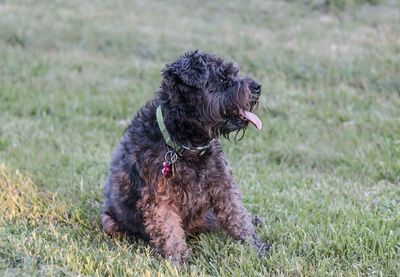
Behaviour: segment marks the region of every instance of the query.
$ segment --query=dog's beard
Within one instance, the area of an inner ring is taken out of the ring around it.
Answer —
[[[239,88],[235,96],[227,97],[214,97],[209,103],[207,107],[207,112],[210,122],[215,122],[211,126],[209,133],[212,137],[216,138],[222,136],[229,140],[230,140],[232,133],[235,141],[241,140],[244,136],[249,123],[250,122],[258,129],[262,129],[262,122],[256,115],[251,112],[254,108],[258,106],[258,96],[253,94],[247,89],[244,91],[239,91]]]
[[[259,131],[262,127],[262,121],[253,113],[249,111],[254,109],[252,104],[249,110],[243,108],[237,108],[231,113],[224,110],[222,117],[214,121],[215,123],[211,125],[210,132],[211,136],[216,137],[222,136],[229,139],[231,133],[235,133],[234,140],[241,140],[244,135],[249,123],[252,123]]]
[[[223,137],[227,139],[228,140],[230,140],[230,135],[233,134],[234,134],[233,139],[235,142],[238,141],[242,140],[245,134],[248,125],[247,125],[241,129],[239,129],[235,131],[223,134]]]
[[[221,137],[221,136],[229,140],[233,134],[234,141],[240,141],[244,136],[248,126],[249,121],[243,117],[239,112],[237,114],[224,117],[216,121],[216,123],[212,125],[209,131],[210,135],[215,138]]]

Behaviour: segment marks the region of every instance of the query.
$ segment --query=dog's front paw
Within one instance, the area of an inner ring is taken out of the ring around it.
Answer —
[[[258,215],[253,215],[252,217],[252,221],[253,225],[257,227],[261,227],[261,226],[265,225],[265,221],[263,217]]]
[[[187,263],[189,256],[189,249],[186,247],[179,248],[179,246],[176,250],[175,248],[174,251],[169,253],[170,254],[165,255],[166,259],[170,261],[173,265],[178,266],[182,265],[186,263]]]
[[[187,262],[187,258],[183,257],[185,256],[179,255],[170,255],[166,257],[167,260],[171,262],[174,266],[180,266],[186,263]]]
[[[257,253],[260,258],[267,256],[272,246],[273,245],[269,243],[259,242],[255,245],[257,252]]]
[[[263,257],[267,256],[268,253],[271,248],[272,244],[263,242],[259,236],[255,233],[253,235],[253,239],[252,241],[255,248],[259,257]]]

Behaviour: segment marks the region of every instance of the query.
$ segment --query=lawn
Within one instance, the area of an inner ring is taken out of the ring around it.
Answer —
[[[400,1],[366,1],[374,4],[353,3],[347,6],[324,6],[317,0],[287,1],[273,0],[229,1],[56,1],[48,0],[32,1],[0,0],[0,273],[6,275],[118,275],[263,276],[368,275],[397,276],[400,271]],[[259,259],[251,247],[233,242],[222,233],[203,235],[189,240],[192,254],[188,265],[176,268],[153,253],[152,248],[142,242],[110,238],[101,232],[99,217],[103,187],[112,153],[129,121],[139,108],[153,96],[160,83],[160,71],[164,65],[191,48],[209,51],[237,62],[243,71],[263,83],[262,99],[257,114],[263,119],[264,127],[261,131],[249,128],[244,139],[236,143],[223,140],[224,148],[244,197],[245,205],[252,213],[264,216],[265,226],[257,228],[264,241],[274,242],[269,257]]]

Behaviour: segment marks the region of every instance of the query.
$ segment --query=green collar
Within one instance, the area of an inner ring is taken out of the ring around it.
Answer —
[[[206,145],[198,147],[193,148],[188,146],[186,146],[179,144],[175,141],[172,140],[168,131],[164,123],[161,106],[159,105],[157,108],[156,112],[157,122],[160,130],[167,146],[172,149],[179,155],[182,155],[185,151],[196,152],[197,152],[199,156],[202,156],[207,150],[210,146],[214,139],[213,139]]]

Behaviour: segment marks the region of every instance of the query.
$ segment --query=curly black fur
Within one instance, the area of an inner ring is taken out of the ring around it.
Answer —
[[[241,196],[233,180],[218,139],[221,135],[226,137],[233,132],[243,130],[247,127],[248,121],[242,117],[240,111],[253,109],[260,95],[261,87],[258,82],[248,77],[240,75],[236,65],[210,54],[198,51],[194,51],[185,54],[176,61],[167,65],[162,72],[163,80],[155,97],[142,107],[127,129],[120,143],[115,150],[105,188],[105,197],[102,212],[103,229],[110,234],[124,234],[150,240],[160,253],[178,262],[187,259],[187,250],[184,239],[187,234],[214,228],[219,226],[234,238],[251,241],[259,250],[268,248],[258,239],[247,213],[241,203]],[[160,105],[162,109],[165,124],[173,140],[179,144],[195,147],[204,145],[212,141],[211,146],[205,154],[200,156],[195,153],[183,153],[175,164],[176,175],[168,179],[160,173],[167,148],[156,119],[156,108]],[[225,220],[225,216],[235,221]]]

